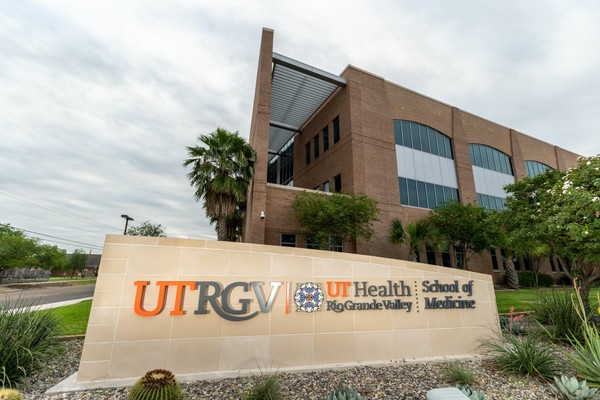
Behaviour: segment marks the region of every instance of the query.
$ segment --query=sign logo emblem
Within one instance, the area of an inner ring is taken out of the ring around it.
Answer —
[[[309,313],[320,311],[325,297],[321,285],[311,282],[305,282],[307,283],[297,284],[297,289],[294,295],[294,300],[297,307],[297,311],[301,311]]]

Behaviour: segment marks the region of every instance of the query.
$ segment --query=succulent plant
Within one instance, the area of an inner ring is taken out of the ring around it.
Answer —
[[[487,400],[487,398],[484,392],[482,391],[477,390],[472,387],[468,385],[463,385],[465,386],[458,386],[458,389],[462,392],[471,400]]]
[[[23,400],[23,395],[19,392],[17,390],[9,389],[2,388],[1,390],[0,388],[0,400]]]
[[[324,400],[365,400],[357,391],[350,388],[339,388],[330,393]]]
[[[590,399],[591,400],[600,400],[600,396],[596,393],[598,389],[593,389],[589,388],[585,380],[579,382],[576,378],[563,375],[559,377],[554,377],[555,385],[551,384],[550,386],[553,391],[563,399],[570,400]]]
[[[524,325],[520,322],[513,320],[512,317],[504,316],[500,316],[499,319],[501,329],[505,332],[520,336],[526,334],[526,330]]]
[[[179,383],[171,372],[163,369],[156,369],[148,372],[131,387],[128,398],[130,400],[178,400],[182,399]]]

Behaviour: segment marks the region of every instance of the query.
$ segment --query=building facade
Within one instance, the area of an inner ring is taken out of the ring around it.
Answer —
[[[533,176],[549,168],[563,170],[575,165],[578,155],[410,90],[350,65],[338,76],[318,69],[273,52],[273,30],[263,29],[250,136],[250,143],[257,152],[256,173],[250,188],[243,240],[247,242],[311,248],[311,240],[304,235],[291,214],[290,204],[298,190],[337,191],[353,195],[365,194],[376,200],[381,210],[380,219],[375,225],[376,237],[372,242],[332,243],[336,250],[393,258],[407,258],[407,248],[390,244],[388,238],[392,218],[399,218],[404,225],[424,218],[437,205],[450,199],[498,210],[504,206],[504,185],[527,176]],[[495,283],[501,283],[504,275],[501,250],[492,249],[471,261],[470,270],[493,274]],[[457,254],[451,249],[446,253],[422,252],[420,261],[455,267]],[[553,259],[542,266],[542,271],[551,274],[557,279],[561,274],[560,267]],[[528,261],[521,259],[517,267],[527,271]]]

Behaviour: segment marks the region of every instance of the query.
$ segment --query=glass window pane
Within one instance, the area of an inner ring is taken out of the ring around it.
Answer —
[[[451,145],[451,141],[449,138],[445,137],[444,136],[445,140],[446,152],[446,157],[452,159],[453,159],[453,157]]]
[[[443,187],[444,193],[444,201],[447,202],[451,201],[452,199],[452,192],[451,194],[452,189],[448,187]]]
[[[402,140],[401,123],[402,122],[398,120],[394,120],[394,128],[395,144],[402,145],[403,141]]]
[[[415,181],[411,179],[407,179],[408,199],[408,204],[412,206],[418,206],[417,195],[417,188],[416,181]]]
[[[459,200],[458,195],[458,189],[456,189],[452,188],[451,191],[452,196],[452,200],[458,201]]]
[[[428,136],[430,148],[430,152],[435,155],[439,155],[439,152],[437,144],[437,134],[433,129],[429,128],[427,129],[428,133]]]
[[[469,151],[471,160],[471,164],[474,165],[475,165],[475,160],[474,149],[472,144],[469,144]]]
[[[482,167],[482,161],[481,154],[481,150],[479,145],[473,145],[474,152],[475,156],[475,165],[479,167]]]
[[[436,206],[445,202],[444,197],[444,193],[443,186],[439,185],[435,185],[436,198],[436,202],[437,202]]]
[[[481,208],[482,204],[482,197],[480,193],[475,194],[477,195],[477,203]]]
[[[421,150],[421,146],[420,142],[418,125],[414,123],[411,123],[411,131],[412,143],[412,147],[417,150]]]
[[[436,205],[435,192],[435,188],[434,184],[428,183],[426,183],[427,193],[427,208],[433,209]]]
[[[403,121],[401,122],[401,126],[403,141],[403,145],[407,147],[411,147],[412,149],[412,142],[410,130],[410,123],[407,121]]]
[[[488,160],[486,149],[485,147],[480,145],[481,165],[482,169],[483,168],[489,169],[489,165]]]
[[[481,195],[482,199],[482,204],[484,208],[488,208],[489,210],[490,206],[489,201],[489,197],[486,195],[483,194]]]
[[[498,197],[497,199],[496,197],[496,209],[500,210],[503,209],[503,199]]]
[[[419,129],[421,142],[422,151],[427,152],[429,153],[430,151],[429,141],[428,136],[427,127],[423,125],[419,125]]]
[[[407,180],[404,178],[399,178],[399,182],[400,200],[401,204],[405,205],[409,205],[408,195]]]
[[[446,157],[446,150],[444,142],[444,138],[443,135],[439,134],[437,134],[437,144],[439,155],[443,157]]]
[[[488,167],[489,169],[494,170],[494,166],[493,155],[494,150],[492,148],[488,147],[486,147],[487,156],[488,160]]]
[[[505,156],[500,153],[496,151],[494,151],[494,162],[495,168],[494,168],[496,171],[503,172],[502,169],[500,158]]]
[[[426,186],[425,182],[419,181],[417,181],[417,188],[418,202],[418,206],[422,208],[427,208],[427,203]]]

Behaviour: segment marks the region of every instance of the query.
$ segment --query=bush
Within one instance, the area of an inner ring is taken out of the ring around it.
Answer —
[[[446,381],[452,384],[467,385],[471,385],[475,380],[474,374],[459,364],[451,363],[446,366],[442,371]]]
[[[501,335],[489,338],[481,343],[481,347],[490,357],[492,362],[502,371],[519,375],[524,375],[549,379],[563,371],[563,361],[554,347],[551,345],[539,342],[534,336]]]
[[[32,372],[41,367],[47,361],[61,351],[62,347],[56,339],[59,331],[59,319],[49,310],[31,312],[31,307],[25,305],[24,301],[20,300],[10,305],[8,302],[0,303],[0,383],[5,387],[13,387]]]
[[[568,341],[573,337],[579,339],[583,339],[583,328],[582,323],[577,314],[573,301],[573,290],[561,290],[557,291],[549,291],[542,294],[532,305],[533,312],[532,316],[539,324],[543,326],[545,331],[552,340]]]
[[[558,285],[572,287],[573,285],[572,279],[567,276],[568,275],[564,275],[560,277],[558,281]]]
[[[519,281],[519,285],[524,288],[541,287],[551,287],[554,283],[553,279],[550,275],[541,273],[538,274],[538,284],[536,285],[535,275],[531,272],[524,272],[520,271],[522,272],[517,272]]]
[[[278,375],[272,374],[266,374],[255,377],[252,385],[243,398],[245,400],[284,400],[283,396],[280,391],[280,380]]]

